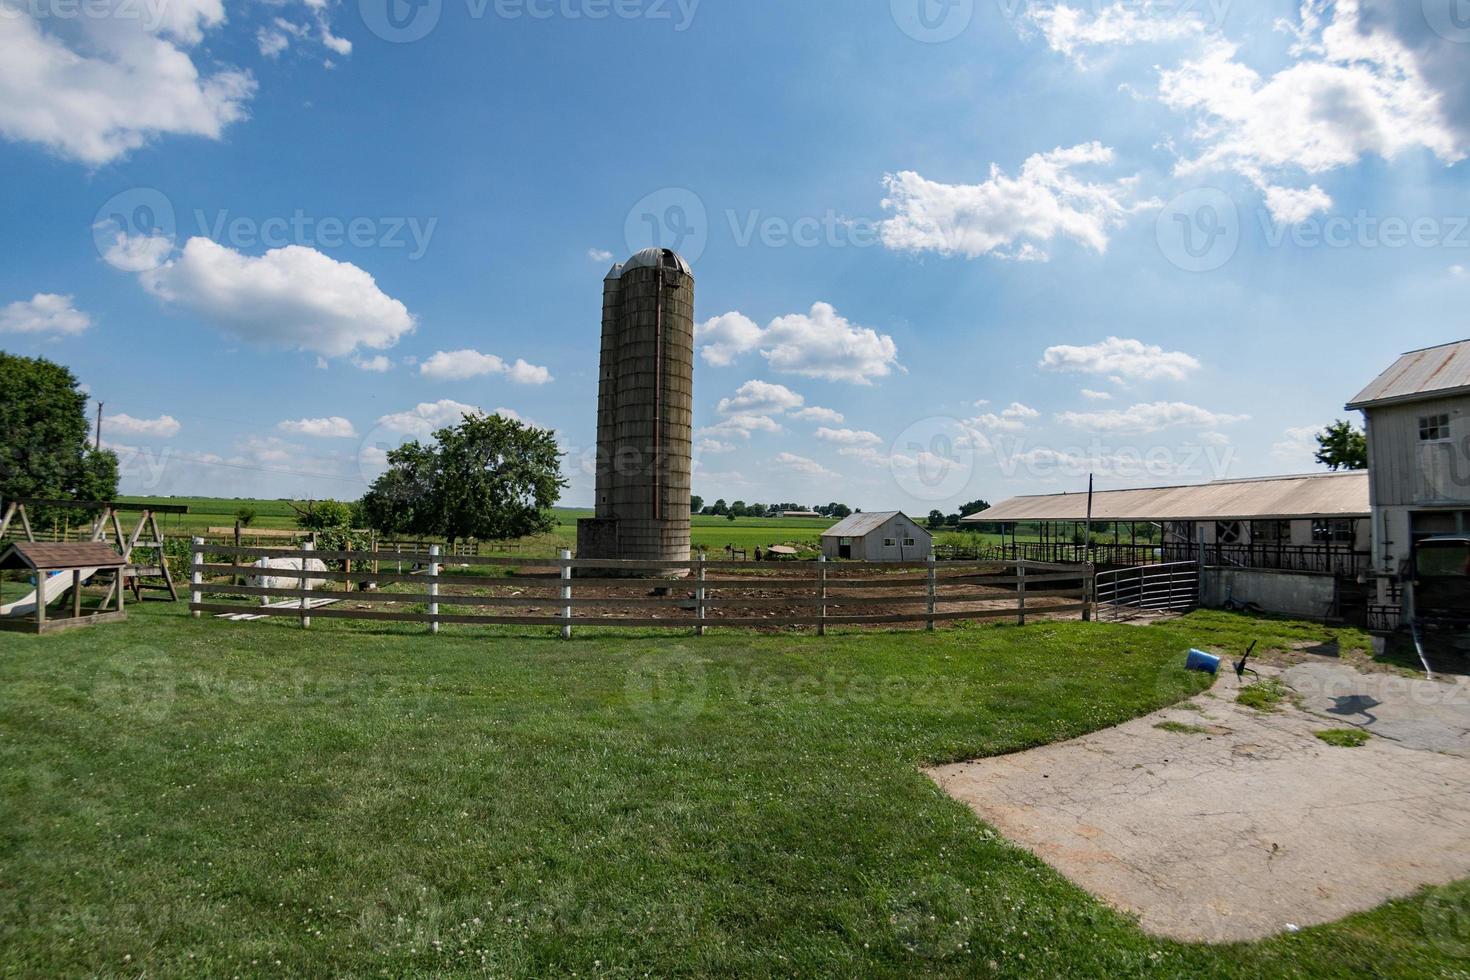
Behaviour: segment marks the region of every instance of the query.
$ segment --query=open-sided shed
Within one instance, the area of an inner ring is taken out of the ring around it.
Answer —
[[[38,633],[84,625],[92,625],[126,619],[124,593],[121,580],[128,561],[111,547],[100,542],[12,542],[0,555],[0,572],[20,570],[33,572],[36,585],[31,594],[6,604],[0,594],[0,629]],[[110,573],[114,585],[100,605],[84,611],[82,585],[100,573]],[[69,592],[71,596],[69,616],[48,620],[46,607]]]

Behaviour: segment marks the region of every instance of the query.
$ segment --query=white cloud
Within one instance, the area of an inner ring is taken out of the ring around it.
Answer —
[[[1173,2],[1167,10],[1121,2],[1100,7],[1094,3],[1092,17],[1080,8],[1064,5],[1034,7],[1029,14],[1030,20],[1038,26],[1052,49],[1080,61],[1078,49],[1097,46],[1163,42],[1197,35],[1206,25],[1202,17]]]
[[[866,430],[836,429],[821,427],[816,430],[815,434],[816,438],[844,446],[876,446],[883,442],[882,438],[875,433]]]
[[[473,349],[463,349],[455,351],[438,351],[419,365],[420,373],[424,376],[440,380],[463,380],[483,375],[496,374],[503,375],[514,383],[536,385],[548,383],[553,380],[548,368],[532,365],[520,358],[510,364],[495,354],[485,354]]]
[[[103,430],[109,434],[122,433],[129,435],[162,438],[171,438],[179,433],[182,424],[172,416],[165,414],[153,419],[139,418],[123,413],[103,416]]]
[[[1191,404],[1179,402],[1156,402],[1133,405],[1126,409],[1116,409],[1092,412],[1062,412],[1057,415],[1057,420],[1066,425],[1096,431],[1115,432],[1150,433],[1177,426],[1208,428],[1248,420],[1249,415],[1233,415],[1213,412]]]
[[[1288,427],[1284,430],[1281,438],[1271,446],[1271,453],[1273,457],[1305,468],[1315,464],[1315,455],[1320,447],[1315,437],[1327,427],[1320,425]]]
[[[1040,412],[1019,402],[1014,402],[999,413],[986,413],[967,421],[967,426],[984,431],[1016,431],[1024,428],[1026,423],[1039,417]]]
[[[789,417],[794,419],[840,425],[845,421],[845,417],[842,413],[832,409],[816,406],[809,406],[790,413]]]
[[[774,319],[761,336],[761,352],[773,370],[831,381],[844,381],[856,384],[871,384],[873,379],[888,376],[897,365],[897,347],[891,337],[852,323],[838,314],[832,305],[817,301],[807,314],[791,314]]]
[[[480,408],[448,399],[442,399],[436,402],[418,404],[415,408],[381,417],[376,424],[388,432],[415,438],[428,438],[438,429],[458,424],[467,416],[481,412]],[[514,413],[501,409],[495,412],[509,418],[516,417]]]
[[[1107,392],[1083,388],[1080,392],[1083,397],[1089,400],[1098,401],[1104,401],[1111,400],[1113,396]]]
[[[1462,265],[1457,264],[1451,266],[1449,270],[1452,277],[1459,279],[1470,277],[1470,269]]]
[[[321,418],[306,418],[298,420],[283,420],[276,427],[284,432],[321,438],[352,438],[358,436],[355,428],[348,419],[336,416]]]
[[[695,340],[702,358],[711,366],[729,366],[740,354],[756,349],[762,334],[761,328],[748,318],[737,312],[731,312],[696,325]]]
[[[881,205],[894,214],[880,223],[881,240],[889,249],[912,252],[933,251],[946,256],[958,254],[970,258],[987,255],[1020,260],[1046,260],[1045,246],[1058,238],[1071,239],[1100,254],[1107,250],[1110,229],[1121,226],[1132,213],[1159,206],[1156,200],[1134,202],[1136,177],[1110,182],[1090,182],[1073,174],[1074,167],[1112,164],[1113,150],[1095,142],[1033,155],[1024,162],[1019,177],[1009,177],[993,164],[988,181],[975,185],[939,184],[910,171],[885,176],[888,195]]]
[[[819,463],[812,459],[787,452],[782,452],[775,457],[773,461],[777,466],[805,475],[823,477],[835,477],[836,474],[824,467]]]
[[[1316,213],[1329,211],[1332,205],[1332,198],[1316,184],[1304,189],[1292,188],[1272,185],[1264,188],[1267,207],[1275,221],[1285,224],[1294,224],[1306,221]]]
[[[89,315],[76,309],[71,295],[37,293],[29,301],[17,301],[0,308],[0,333],[48,334],[76,335],[82,333],[93,324]]]
[[[104,253],[104,259],[113,267],[126,272],[141,272],[158,268],[174,250],[174,244],[172,238],[162,235],[129,235],[115,224],[110,218],[105,223],[113,226],[113,240]]]
[[[1100,343],[1084,346],[1057,345],[1046,349],[1040,363],[1041,368],[1057,371],[1112,376],[1120,383],[1122,379],[1150,380],[1164,379],[1182,380],[1191,372],[1200,368],[1200,361],[1186,353],[1166,350],[1156,345],[1148,345],[1138,340],[1110,337]]]
[[[604,249],[594,248],[589,248],[587,252],[589,259],[595,262],[602,263],[613,261],[615,256],[612,252]]]
[[[851,322],[837,313],[831,304],[817,301],[808,313],[777,317],[764,329],[737,311],[707,321],[696,328],[696,343],[705,362],[718,366],[728,366],[741,354],[758,348],[773,370],[783,373],[865,385],[898,369],[896,345],[891,337]]]
[[[1282,222],[1330,206],[1330,198],[1316,186],[1296,192],[1276,185],[1275,175],[1302,173],[1316,175],[1354,164],[1367,154],[1390,160],[1409,150],[1427,150],[1448,165],[1465,159],[1470,139],[1445,108],[1463,101],[1464,55],[1446,54],[1443,40],[1414,51],[1409,42],[1428,34],[1421,17],[1417,33],[1387,23],[1395,14],[1374,3],[1374,16],[1365,15],[1359,0],[1341,0],[1329,6],[1303,2],[1299,26],[1284,25],[1296,38],[1292,64],[1267,78],[1240,61],[1238,46],[1220,39],[1208,42],[1199,57],[1160,73],[1160,96],[1165,105],[1193,116],[1198,155],[1178,162],[1176,172],[1183,175],[1230,169],[1250,179],[1267,194],[1268,206]],[[1438,91],[1425,73],[1449,83]],[[1458,62],[1458,72],[1450,75],[1446,58]]]
[[[358,356],[351,358],[351,363],[361,370],[373,373],[388,373],[392,368],[392,361],[384,355],[376,355],[366,358]]]
[[[768,415],[734,415],[713,425],[701,428],[695,434],[695,438],[727,438],[736,437],[748,440],[753,432],[779,433],[783,431],[782,426]]]
[[[731,452],[737,448],[735,444],[711,438],[698,440],[696,451],[702,454],[719,454]]]
[[[311,248],[294,245],[271,250],[259,257],[250,257],[201,237],[190,238],[179,257],[140,275],[145,288],[163,300],[184,306],[247,341],[316,352],[329,356],[346,356],[361,347],[380,349],[390,347],[415,327],[414,319],[403,304],[382,292],[370,274],[350,263],[337,261]]]
[[[112,162],[161,135],[193,135],[217,140],[228,125],[242,119],[257,85],[248,72],[223,67],[203,76],[187,51],[226,21],[222,0],[172,0],[165,4],[141,4],[118,0],[99,0],[82,16],[49,16],[45,5],[5,4],[0,16],[6,26],[0,32],[0,133],[10,139],[38,143],[58,154],[94,167]]]
[[[740,386],[733,397],[723,399],[718,403],[717,410],[721,415],[774,415],[800,408],[804,403],[804,397],[782,385],[756,380],[750,380]]]

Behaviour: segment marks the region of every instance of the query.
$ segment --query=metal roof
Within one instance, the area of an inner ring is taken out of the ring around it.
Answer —
[[[673,250],[654,247],[641,250],[633,255],[625,262],[612,267],[605,279],[617,279],[626,271],[639,268],[658,268],[662,266],[665,253],[672,256],[679,270],[693,279],[692,269],[686,260]]]
[[[61,542],[18,542],[13,543],[0,554],[0,569],[17,569],[26,568],[42,570],[101,567],[119,567],[126,564],[121,555],[107,544],[98,542],[65,543]]]
[[[861,537],[877,529],[894,517],[903,516],[918,528],[919,525],[900,511],[888,511],[884,512],[862,512],[853,514],[822,532],[821,537]]]
[[[1103,491],[1093,494],[1093,521],[1166,521],[1369,517],[1370,511],[1367,471],[1219,481],[1199,485]],[[1013,498],[962,520],[966,523],[1041,521],[1073,522],[1087,519],[1087,496],[1086,492]]]
[[[1411,401],[1453,393],[1470,392],[1470,339],[1405,353],[1352,400],[1346,407],[1349,411],[1396,402]]]

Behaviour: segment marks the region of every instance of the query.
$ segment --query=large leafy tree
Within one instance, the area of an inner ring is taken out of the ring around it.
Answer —
[[[31,497],[88,500],[111,500],[118,490],[118,459],[111,450],[93,450],[88,443],[87,395],[81,391],[77,380],[68,368],[43,358],[29,358],[0,352],[0,498]]]
[[[556,524],[552,509],[566,483],[560,472],[561,455],[552,432],[497,415],[477,414],[435,433],[433,445],[411,442],[388,452],[389,469],[376,481],[361,503],[364,520],[384,531],[442,536],[452,542],[463,538],[510,539],[552,530]]]
[[[1315,436],[1320,447],[1316,454],[1317,462],[1327,466],[1332,470],[1362,470],[1368,467],[1366,434],[1347,421],[1339,420]]]

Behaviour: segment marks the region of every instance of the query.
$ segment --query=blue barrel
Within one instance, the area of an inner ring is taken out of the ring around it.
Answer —
[[[1196,649],[1191,649],[1188,654],[1186,662],[1186,669],[1208,673],[1213,675],[1217,674],[1221,662],[1221,658]]]

